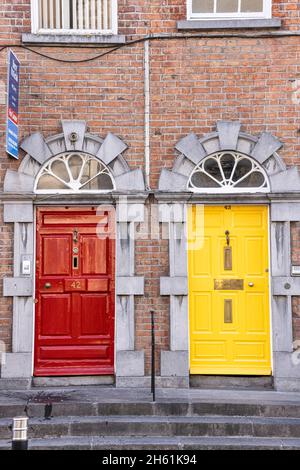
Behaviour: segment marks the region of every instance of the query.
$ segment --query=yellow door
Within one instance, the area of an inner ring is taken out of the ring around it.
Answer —
[[[268,249],[268,207],[262,206],[194,206],[189,208],[188,220],[189,242],[189,305],[190,327],[190,374],[241,375],[271,375],[270,344]]]

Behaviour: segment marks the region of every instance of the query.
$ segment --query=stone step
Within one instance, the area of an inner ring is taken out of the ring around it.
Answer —
[[[48,420],[34,418],[29,420],[29,438],[52,438],[60,436],[95,436],[99,437],[116,436],[132,437],[137,436],[143,437],[150,436],[193,436],[197,437],[204,436],[217,436],[221,437],[238,436],[287,438],[300,438],[300,418],[241,417],[227,416],[193,416],[189,417],[183,416],[171,416],[167,417],[159,416],[89,416],[85,417],[61,417]],[[0,419],[0,439],[11,439],[11,419]]]
[[[168,437],[164,436],[148,437],[135,437],[133,438],[121,436],[102,437],[88,436],[78,436],[74,437],[65,437],[41,439],[33,439],[29,441],[29,449],[36,450],[137,450],[239,450],[300,450],[300,439],[288,438],[227,437],[193,437],[182,436]],[[7,440],[0,440],[0,450],[7,450],[11,448],[11,442]]]
[[[203,389],[218,390],[216,389],[223,390],[251,390],[255,391],[274,390],[273,377],[269,376],[224,376],[194,375],[190,375],[190,386],[193,388]]]
[[[84,416],[108,416],[113,415],[126,416],[130,415],[141,416],[208,416],[212,415],[229,416],[250,416],[273,417],[300,417],[300,404],[271,403],[271,404],[218,402],[220,403],[202,402],[158,402],[154,403],[150,402],[118,402],[74,401],[62,400],[61,402],[41,397],[38,402],[25,403],[14,403],[0,404],[0,417],[5,418],[12,418],[16,416],[24,414],[25,408],[27,415],[31,418],[40,418],[45,416],[45,407],[47,403],[52,403],[52,411],[51,413],[53,417]]]

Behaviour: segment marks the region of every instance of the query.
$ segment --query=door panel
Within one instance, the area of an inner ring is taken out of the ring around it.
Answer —
[[[34,372],[35,376],[84,375],[114,374],[114,308],[115,280],[114,276],[115,248],[113,234],[108,232],[100,239],[97,235],[97,225],[99,221],[103,225],[108,223],[107,212],[97,215],[94,209],[38,209],[37,214],[36,313],[35,356],[35,367]]]
[[[93,236],[82,236],[82,274],[107,274],[107,239],[98,239]]]
[[[43,268],[42,272],[44,276],[49,275],[65,275],[70,274],[71,266],[71,238],[67,236],[57,236],[47,235],[42,238],[43,249],[42,252]]]
[[[201,211],[195,206],[189,209],[188,219],[189,235],[189,301],[190,323],[190,370],[192,374],[271,375],[270,342],[268,251],[268,208],[264,206],[207,206]]]

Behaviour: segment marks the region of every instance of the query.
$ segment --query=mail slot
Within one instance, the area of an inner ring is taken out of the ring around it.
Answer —
[[[215,279],[214,282],[214,289],[217,290],[244,290],[244,280],[242,279]]]
[[[79,292],[86,291],[86,280],[84,279],[69,279],[65,280],[65,291],[75,291]]]

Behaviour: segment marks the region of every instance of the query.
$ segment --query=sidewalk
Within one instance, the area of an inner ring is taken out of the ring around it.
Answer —
[[[25,405],[28,403],[46,403],[50,401],[53,403],[62,403],[64,402],[73,403],[147,403],[152,402],[152,396],[149,389],[138,389],[134,388],[126,389],[117,389],[113,387],[91,386],[82,386],[78,387],[59,387],[35,388],[28,390],[18,390],[0,391],[0,406],[7,405]],[[157,389],[156,394],[156,402],[161,403],[215,403],[268,404],[275,404],[282,405],[287,404],[300,405],[300,393],[290,392],[240,390],[223,390],[179,389]]]

